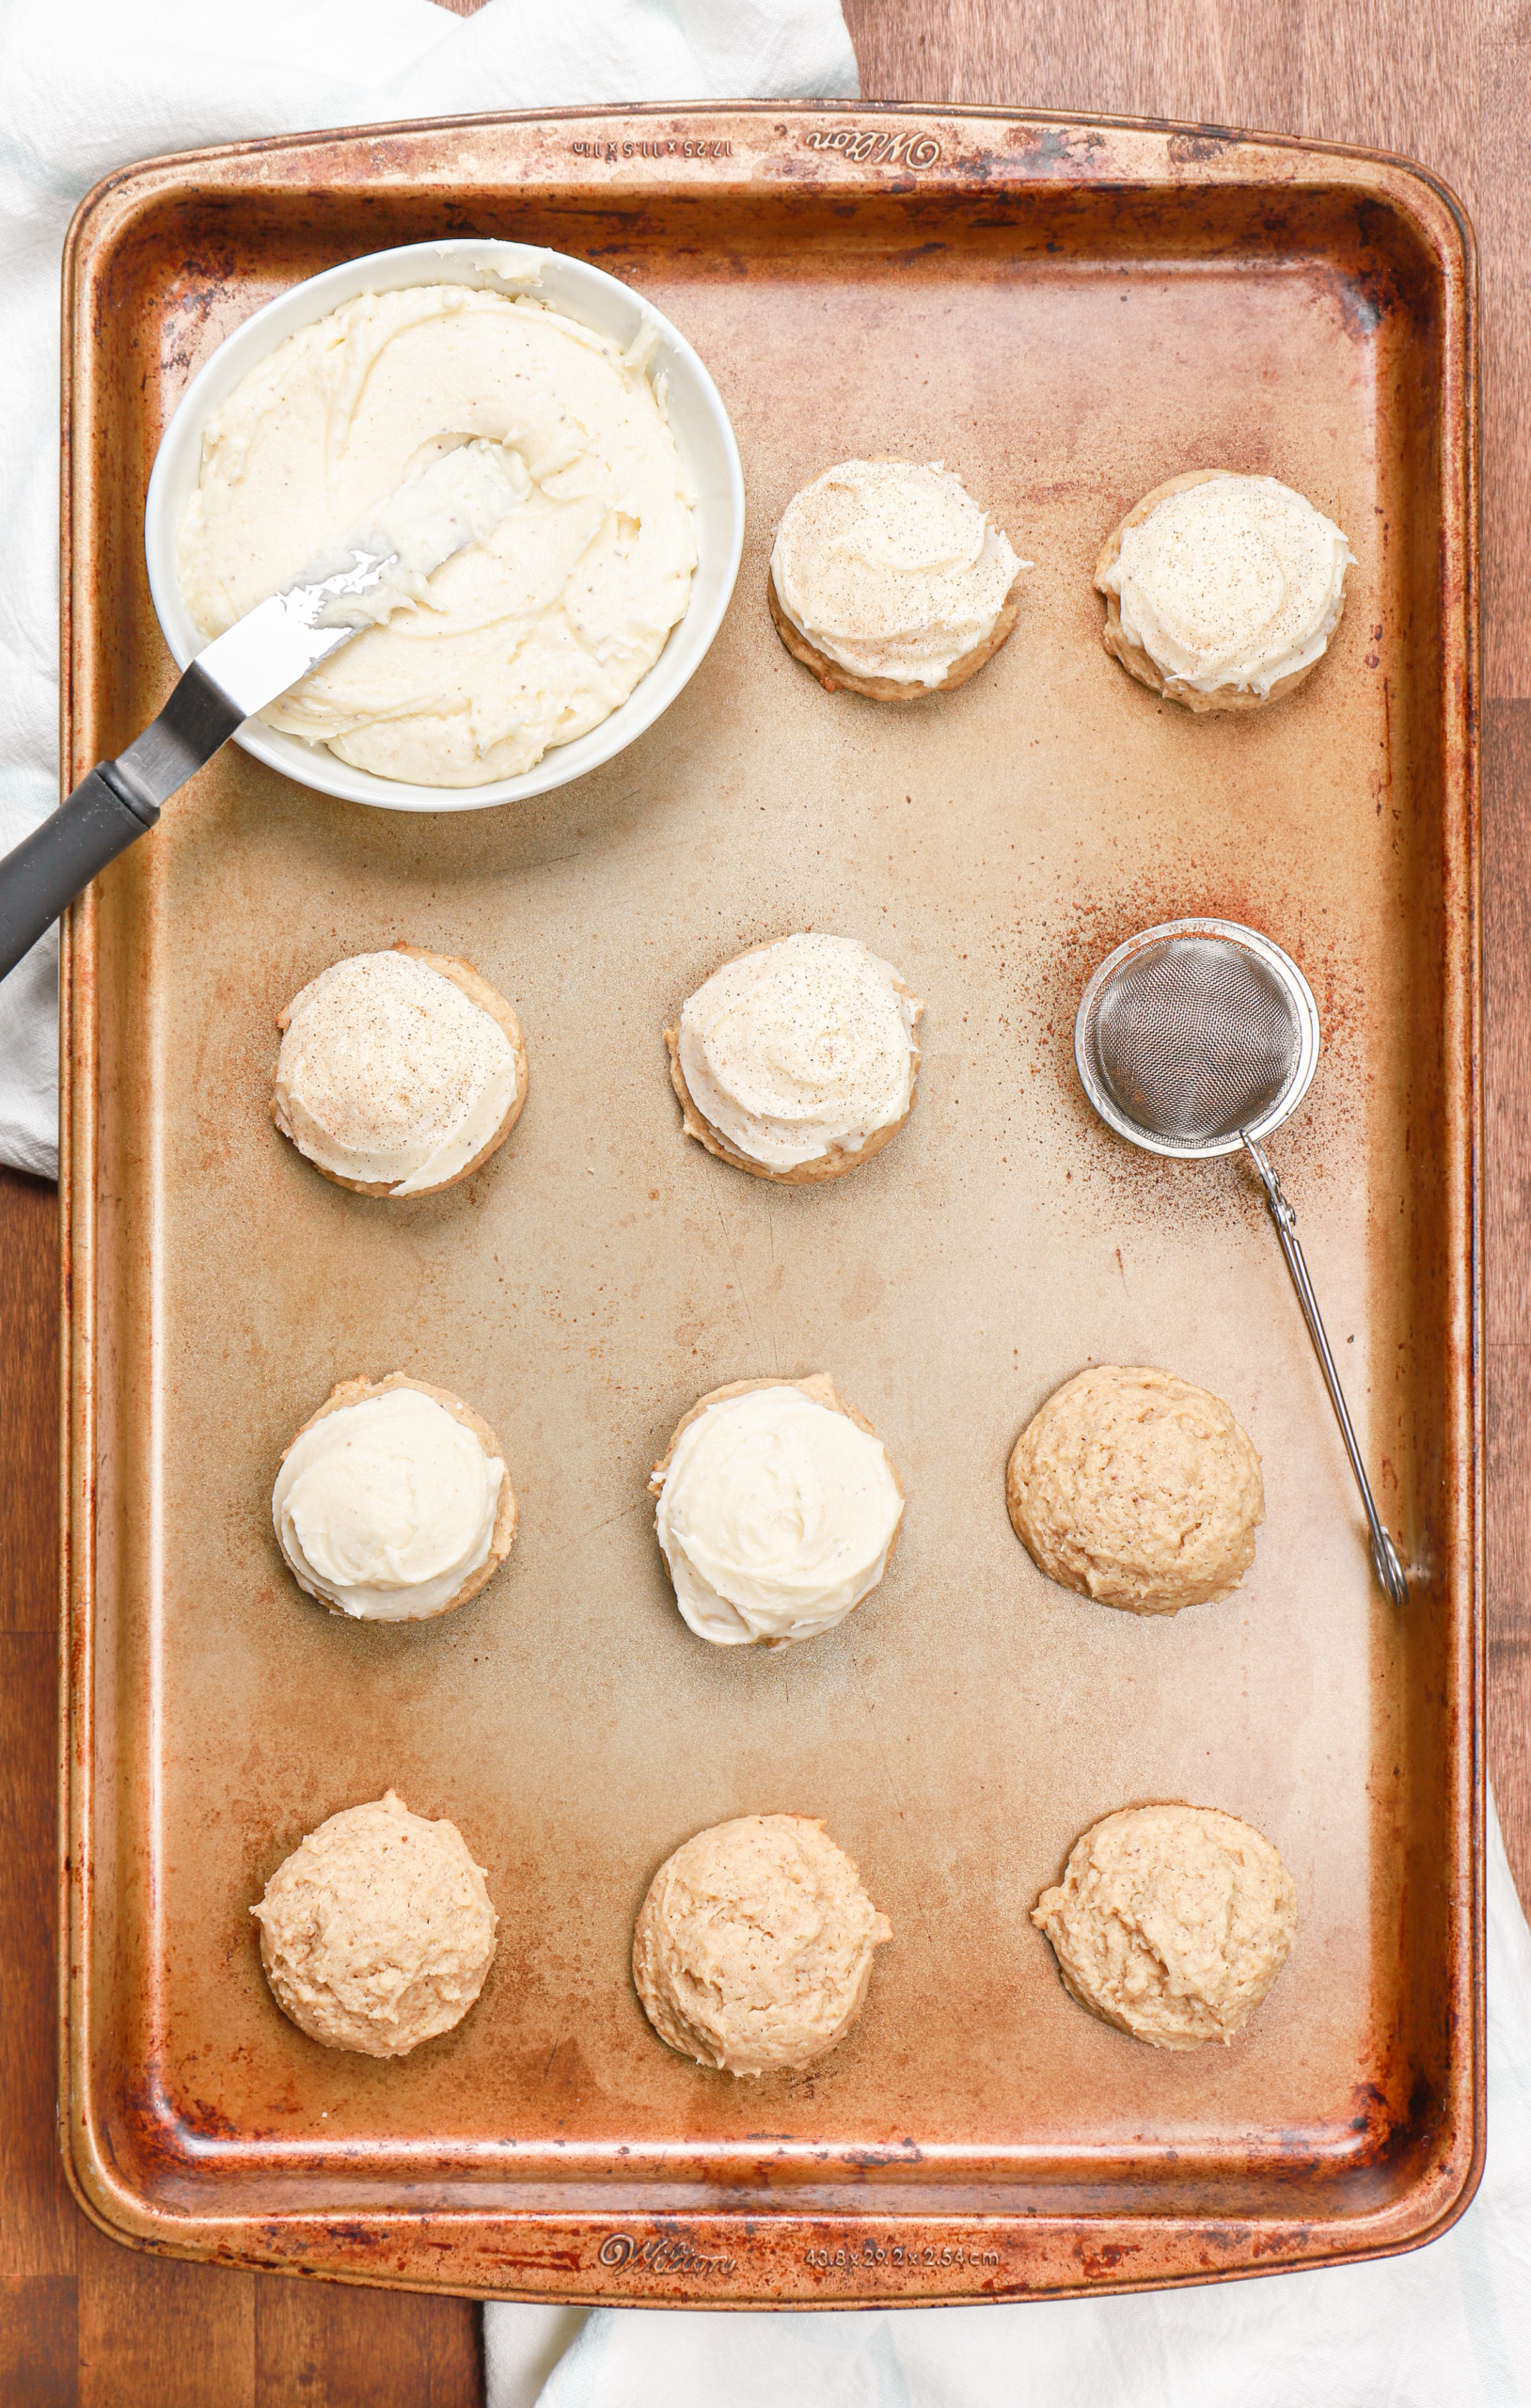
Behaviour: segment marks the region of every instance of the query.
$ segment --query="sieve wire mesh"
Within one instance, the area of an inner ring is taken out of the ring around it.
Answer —
[[[1088,1041],[1100,1085],[1121,1117],[1147,1136],[1185,1144],[1209,1144],[1233,1137],[1274,1108],[1301,1066],[1302,1032],[1293,1003],[1275,973],[1255,955],[1225,938],[1182,934],[1145,947],[1124,963],[1097,997]]]

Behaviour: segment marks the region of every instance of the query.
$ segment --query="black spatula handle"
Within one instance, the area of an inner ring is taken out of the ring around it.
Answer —
[[[195,662],[183,673],[162,713],[119,758],[96,765],[58,808],[0,863],[0,978],[5,977],[89,881],[157,821],[161,804],[219,749],[245,715]]]
[[[157,808],[143,813],[113,781],[115,764],[103,763],[94,768],[60,806],[0,863],[0,978],[8,974],[87,884],[154,823]]]

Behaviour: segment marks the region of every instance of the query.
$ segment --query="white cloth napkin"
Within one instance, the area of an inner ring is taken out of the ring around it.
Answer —
[[[1424,2250],[1386,2260],[1168,2291],[1084,2300],[902,2311],[708,2314],[490,2305],[485,2311],[488,2408],[1527,2408],[1531,2400],[1531,1945],[1491,1800],[1488,1895],[1488,2158],[1479,2194],[1452,2230]]]
[[[0,855],[23,839],[57,800],[57,470],[59,257],[72,208],[101,176],[137,158],[221,141],[341,124],[564,104],[720,98],[856,97],[859,74],[837,0],[495,0],[463,21],[423,0],[0,0]],[[49,1178],[56,1175],[56,932],[52,932],[0,987],[0,1161]]]

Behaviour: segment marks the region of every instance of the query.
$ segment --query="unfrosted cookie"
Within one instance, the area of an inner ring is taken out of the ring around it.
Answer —
[[[745,2077],[805,2067],[835,2046],[860,2015],[871,1976],[875,1950],[892,1937],[890,1924],[872,1907],[853,1861],[825,1835],[821,1821],[796,1815],[750,1815],[704,1830],[675,1851],[656,1874],[639,1914],[633,1942],[633,1978],[645,2011],[661,2040],[703,2066]]]
[[[1016,1443],[1007,1467],[1006,1493],[1011,1524],[1041,1570],[1051,1579],[1104,1603],[1142,1613],[1164,1613],[1227,1595],[1252,1563],[1264,1501],[1258,1455],[1224,1402],[1160,1370],[1108,1366],[1086,1369],[1052,1393]]]
[[[1204,468],[1173,479],[1147,493],[1113,531],[1098,557],[1094,584],[1107,598],[1104,645],[1141,683],[1198,713],[1255,709],[1291,690],[1310,673],[1325,651],[1343,611],[1345,574],[1354,560],[1342,531],[1299,493],[1269,477]]]
[[[757,1176],[791,1185],[839,1178],[882,1149],[909,1117],[921,1055],[914,1033],[923,1008],[890,965],[856,940],[807,931],[752,949],[721,968],[686,1002],[676,1025],[664,1031],[685,1130],[710,1152]]]
[[[683,1617],[696,1635],[720,1645],[780,1644],[818,1635],[841,1623],[881,1580],[897,1537],[905,1501],[897,1475],[871,1423],[840,1399],[828,1373],[795,1382],[757,1379],[730,1384],[702,1398],[681,1421],[651,1481],[657,1534]]]
[[[381,1799],[339,1812],[304,1839],[269,1879],[261,1902],[250,1910],[260,1924],[261,1960],[277,2004],[301,2030],[324,2046],[393,2059],[458,2024],[479,1996],[495,1952],[497,1919],[478,1867],[454,1824],[415,1816],[390,1789]]]
[[[942,463],[922,466],[894,457],[846,460],[829,469],[795,496],[782,515],[773,548],[767,593],[773,621],[785,646],[831,692],[841,688],[878,700],[911,701],[964,684],[993,656],[1016,624],[1022,561]]]
[[[427,1618],[452,1609],[479,1592],[508,1555],[515,1534],[518,1511],[498,1440],[486,1422],[450,1392],[397,1372],[375,1384],[362,1377],[339,1385],[285,1450],[273,1490],[272,1512],[278,1545],[299,1586],[336,1612],[365,1620],[395,1621]]]
[[[1098,1821],[1074,1845],[1061,1885],[1044,1892],[1031,1916],[1052,1943],[1065,1987],[1080,2004],[1106,2021],[1158,2049],[1188,2050],[1210,2040],[1230,2041],[1267,1994],[1286,1960],[1297,1926],[1297,1890],[1275,1847],[1250,1825],[1216,1810],[1167,1803],[1124,1809]]]
[[[525,1104],[529,1067],[521,1027],[513,1007],[470,964],[400,943],[390,950],[346,958],[320,973],[277,1016],[282,1037],[270,1111],[276,1126],[326,1177],[358,1194],[399,1198],[438,1192],[468,1177],[504,1142]]]

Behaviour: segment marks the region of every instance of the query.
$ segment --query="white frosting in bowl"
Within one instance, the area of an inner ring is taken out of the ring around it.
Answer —
[[[431,1396],[402,1386],[324,1414],[293,1440],[281,1464],[273,1491],[273,1520],[279,1547],[300,1587],[355,1618],[397,1622],[427,1617],[444,1608],[490,1555],[505,1464],[488,1455],[475,1434]]]
[[[318,615],[319,626],[361,627],[385,622],[405,603],[430,601],[429,578],[452,554],[487,540],[527,496],[527,473],[518,454],[480,437],[450,450],[413,475],[371,514],[366,525],[351,531],[305,566],[298,582],[310,584],[353,568],[357,549],[394,555],[383,567],[378,584],[366,592],[332,595]]]
[[[333,1175],[371,1184],[388,1184],[391,1196],[402,1197],[441,1185],[466,1167],[495,1134],[517,1099],[519,1070],[515,1052],[501,1024],[445,975],[414,955],[391,950],[349,958],[324,970],[292,1000],[278,1056],[273,1108],[276,1125],[305,1154]]]
[[[1123,634],[1145,653],[1166,680],[1204,695],[1229,689],[1265,698],[1278,682],[1309,667],[1322,655],[1342,612],[1345,573],[1354,560],[1342,530],[1296,491],[1270,478],[1226,474],[1190,485],[1163,498],[1140,524],[1124,529],[1118,560],[1097,579],[1100,590],[1118,595]]]
[[[422,594],[357,637],[260,716],[273,728],[290,732],[379,777],[433,786],[472,786],[513,776],[602,723],[636,689],[687,610],[697,556],[691,492],[675,443],[637,354],[527,297],[448,283],[365,293],[289,338],[248,372],[205,422],[199,479],[182,512],[175,547],[181,592],[203,637],[213,637],[286,582],[436,456],[475,437],[498,447],[520,500],[484,537],[434,570]]]
[[[839,1624],[880,1581],[903,1513],[903,1497],[882,1442],[844,1415],[785,1382],[711,1402],[680,1433],[660,1489],[655,1526],[684,1620],[698,1636],[722,1645],[810,1638]]]
[[[740,1155],[778,1172],[823,1159],[834,1149],[857,1154],[878,1131],[899,1124],[909,1112],[920,1054],[913,1032],[923,1006],[904,990],[893,968],[854,939],[803,932],[744,955],[721,969],[687,1000],[681,1013],[676,1052],[687,1089],[700,1113]]]
[[[794,496],[781,518],[772,554],[772,577],[778,600],[794,626],[819,652],[855,675],[937,689],[960,659],[988,639],[1022,565],[1008,542],[944,465],[877,459],[843,461]]]

